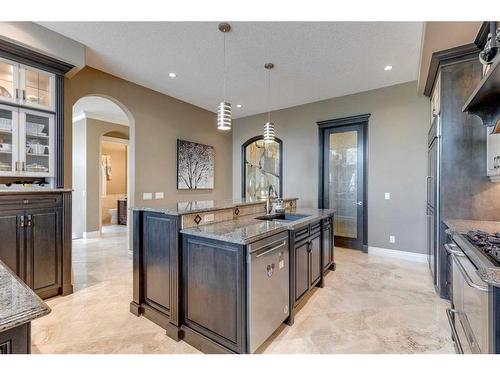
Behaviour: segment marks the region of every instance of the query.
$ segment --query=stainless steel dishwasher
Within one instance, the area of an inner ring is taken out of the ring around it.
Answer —
[[[286,231],[249,245],[248,279],[249,291],[249,349],[252,354],[278,328],[289,315],[289,257],[288,232]]]

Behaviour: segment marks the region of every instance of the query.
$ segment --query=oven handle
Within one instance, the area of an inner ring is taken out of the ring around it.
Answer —
[[[449,243],[451,244],[445,244],[444,246],[446,250],[449,254],[454,254],[454,255],[462,257],[466,255],[460,250],[457,250],[454,248],[458,247],[457,245],[453,244]]]
[[[455,344],[458,354],[464,354],[462,346],[454,323],[453,320],[454,315],[457,313],[455,309],[446,308],[446,313],[450,327],[452,332],[453,340]]]
[[[452,259],[457,266],[461,274],[464,278],[467,284],[471,287],[482,292],[489,292],[489,289],[486,287],[484,287],[474,283],[463,266],[458,259],[457,260],[456,254],[452,253],[450,255]]]

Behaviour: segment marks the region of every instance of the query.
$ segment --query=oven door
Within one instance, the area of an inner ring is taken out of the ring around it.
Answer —
[[[465,353],[481,353],[485,354],[490,352],[488,331],[489,321],[488,307],[489,299],[489,287],[481,280],[477,274],[477,270],[473,264],[464,253],[454,251],[450,253],[453,265],[453,304],[455,319],[455,327],[460,345]]]

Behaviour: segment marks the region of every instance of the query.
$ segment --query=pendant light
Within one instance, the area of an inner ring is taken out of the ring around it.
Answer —
[[[223,84],[223,101],[219,103],[217,115],[217,126],[219,130],[231,130],[232,121],[231,110],[231,104],[226,101],[226,39],[226,33],[231,30],[231,26],[227,23],[219,23],[218,28],[223,34]]]
[[[268,72],[267,89],[268,93],[268,117],[267,121],[264,126],[264,143],[271,143],[275,141],[274,124],[270,119],[271,104],[270,103],[270,75],[271,69],[275,68],[273,63],[266,63],[264,66],[265,68]]]

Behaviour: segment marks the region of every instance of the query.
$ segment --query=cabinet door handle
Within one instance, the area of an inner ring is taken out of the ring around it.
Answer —
[[[22,90],[23,101],[26,101],[26,91],[24,90]]]
[[[19,99],[19,90],[20,89],[16,88],[16,99]]]
[[[25,220],[24,216],[21,216],[20,219],[19,223],[19,227],[21,227],[21,228],[25,226]]]
[[[32,215],[27,215],[27,226],[29,227],[33,226],[33,224]]]
[[[21,168],[22,171],[25,171],[26,170],[25,166],[25,162],[23,162],[25,161],[21,162],[22,167]]]

